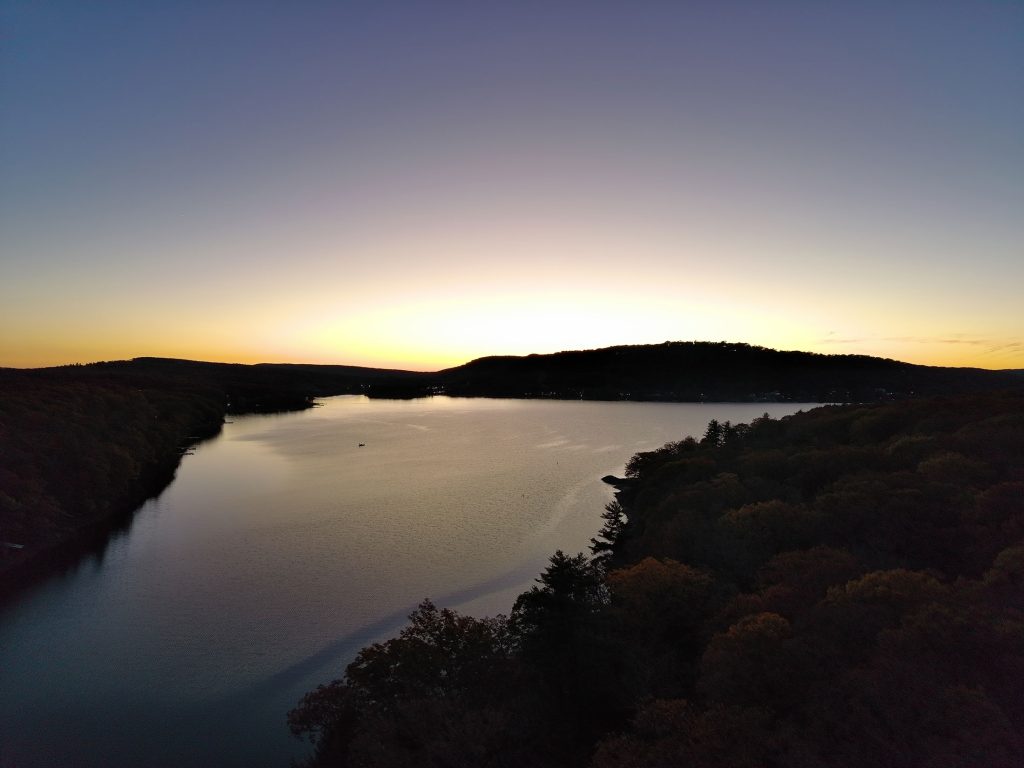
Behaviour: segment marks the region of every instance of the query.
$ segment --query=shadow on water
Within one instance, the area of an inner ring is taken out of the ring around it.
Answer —
[[[266,697],[308,681],[317,671],[324,670],[333,663],[346,662],[360,649],[383,635],[394,632],[403,626],[417,605],[411,605],[403,609],[390,613],[339,638],[315,653],[271,675],[252,686],[228,698],[232,700]],[[515,586],[528,581],[539,574],[547,562],[546,558],[538,558],[478,584],[431,599],[440,607],[457,606]],[[340,676],[340,670],[331,679]]]
[[[229,768],[284,766],[309,754],[310,745],[288,733],[286,711],[297,705],[302,695],[319,683],[340,677],[345,664],[364,646],[400,629],[416,606],[390,613],[341,637],[311,655],[235,693],[209,701],[175,702],[143,700],[133,707],[124,707],[122,702],[96,704],[86,712],[54,700],[34,704],[31,719],[53,733],[62,732],[62,739],[45,739],[37,732],[8,734],[0,742],[0,765],[78,765],[84,767],[146,765],[155,768],[202,768],[213,765]],[[440,607],[458,606],[528,582],[544,568],[547,559],[539,558],[483,582],[433,598]],[[107,748],[98,754],[92,745],[98,735]],[[265,735],[254,739],[254,733]]]
[[[158,767],[188,768],[216,764],[225,768],[285,765],[308,754],[309,744],[290,735],[286,723],[286,712],[298,704],[302,696],[317,685],[341,677],[344,668],[362,647],[397,632],[417,606],[411,605],[404,609],[395,611],[342,636],[311,655],[237,692],[205,702],[194,702],[181,706],[147,703],[133,715],[119,720],[117,741],[120,752],[110,765],[146,764]],[[441,607],[458,606],[528,582],[542,570],[547,559],[539,558],[485,581],[432,599]],[[187,740],[166,740],[160,757],[154,762],[152,748],[153,730],[157,721],[165,732],[189,733],[194,737]],[[262,739],[251,738],[254,732],[265,733]],[[100,720],[106,720],[103,712],[92,713]],[[53,712],[48,712],[49,719],[61,719]]]

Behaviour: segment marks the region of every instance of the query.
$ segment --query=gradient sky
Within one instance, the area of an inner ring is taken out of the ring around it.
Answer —
[[[520,354],[670,340],[743,341],[777,348],[880,355],[920,363],[1024,369],[1024,2],[528,2],[113,2],[0,0],[0,365],[30,366],[154,355],[233,361],[321,362],[436,369],[488,354]]]

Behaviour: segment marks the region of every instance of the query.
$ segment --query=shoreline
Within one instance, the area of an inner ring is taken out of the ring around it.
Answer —
[[[174,479],[182,458],[195,446],[219,435],[228,417],[252,413],[302,411],[316,404],[311,394],[265,390],[239,398],[208,384],[132,377],[93,377],[74,370],[54,373],[10,373],[0,378],[0,433],[0,452],[5,461],[0,467],[0,541],[8,545],[0,549],[0,607],[13,603],[34,585],[74,568],[89,556],[103,554],[113,535],[129,526],[143,503],[160,495]]]
[[[60,531],[60,535],[32,547],[27,546],[4,556],[0,563],[0,607],[13,603],[28,590],[49,578],[75,568],[87,557],[104,552],[114,534],[129,527],[139,509],[148,501],[159,496],[174,480],[182,458],[193,447],[220,434],[223,423],[223,417],[216,423],[197,424],[192,437],[171,453],[164,453],[152,464],[118,497],[102,502],[105,510],[77,521],[75,525]]]

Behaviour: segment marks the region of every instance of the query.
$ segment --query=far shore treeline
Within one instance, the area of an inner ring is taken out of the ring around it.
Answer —
[[[217,434],[227,414],[303,409],[322,396],[359,393],[374,397],[435,395],[702,401],[795,401],[841,403],[776,421],[764,417],[749,425],[711,423],[701,439],[686,438],[630,460],[589,555],[556,553],[533,589],[519,597],[511,616],[476,620],[424,602],[399,637],[364,649],[338,680],[309,693],[289,716],[291,730],[316,744],[310,766],[574,766],[654,768],[664,766],[1012,766],[1024,747],[1024,380],[1019,373],[925,367],[868,357],[779,352],[740,344],[670,343],[515,358],[488,358],[436,373],[309,365],[237,365],[153,358],[29,370],[0,368],[0,598],[15,595],[29,583],[104,547],[112,529],[129,524],[134,508],[166,487],[188,446]]]
[[[215,385],[230,393],[241,411],[301,407],[304,398],[356,392],[373,397],[418,397],[434,395],[609,400],[641,400],[695,402],[872,402],[886,399],[995,389],[1021,384],[1020,373],[925,366],[861,355],[827,355],[796,351],[779,351],[740,343],[668,342],[656,345],[638,345],[534,355],[483,357],[453,368],[428,373],[334,365],[268,364],[246,365],[149,358],[91,364],[83,368],[116,375],[128,373]]]

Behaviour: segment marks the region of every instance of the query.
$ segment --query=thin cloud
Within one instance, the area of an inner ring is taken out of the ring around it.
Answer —
[[[992,338],[973,336],[969,334],[956,334],[941,336],[886,336],[864,337],[837,337],[833,331],[818,341],[820,345],[838,345],[876,343],[880,342],[889,343],[932,345],[961,345],[973,347],[986,347],[985,354],[1017,352],[1024,350],[1024,342],[1018,341],[1008,342]]]
[[[988,354],[1012,353],[1024,349],[1024,342],[1017,341],[994,346],[986,350],[985,353]]]
[[[986,339],[969,339],[947,338],[937,340],[941,343],[950,344],[963,344],[975,346],[991,345],[992,340]]]
[[[852,344],[863,343],[870,340],[869,339],[859,338],[831,338],[827,337],[818,343],[825,344]]]

